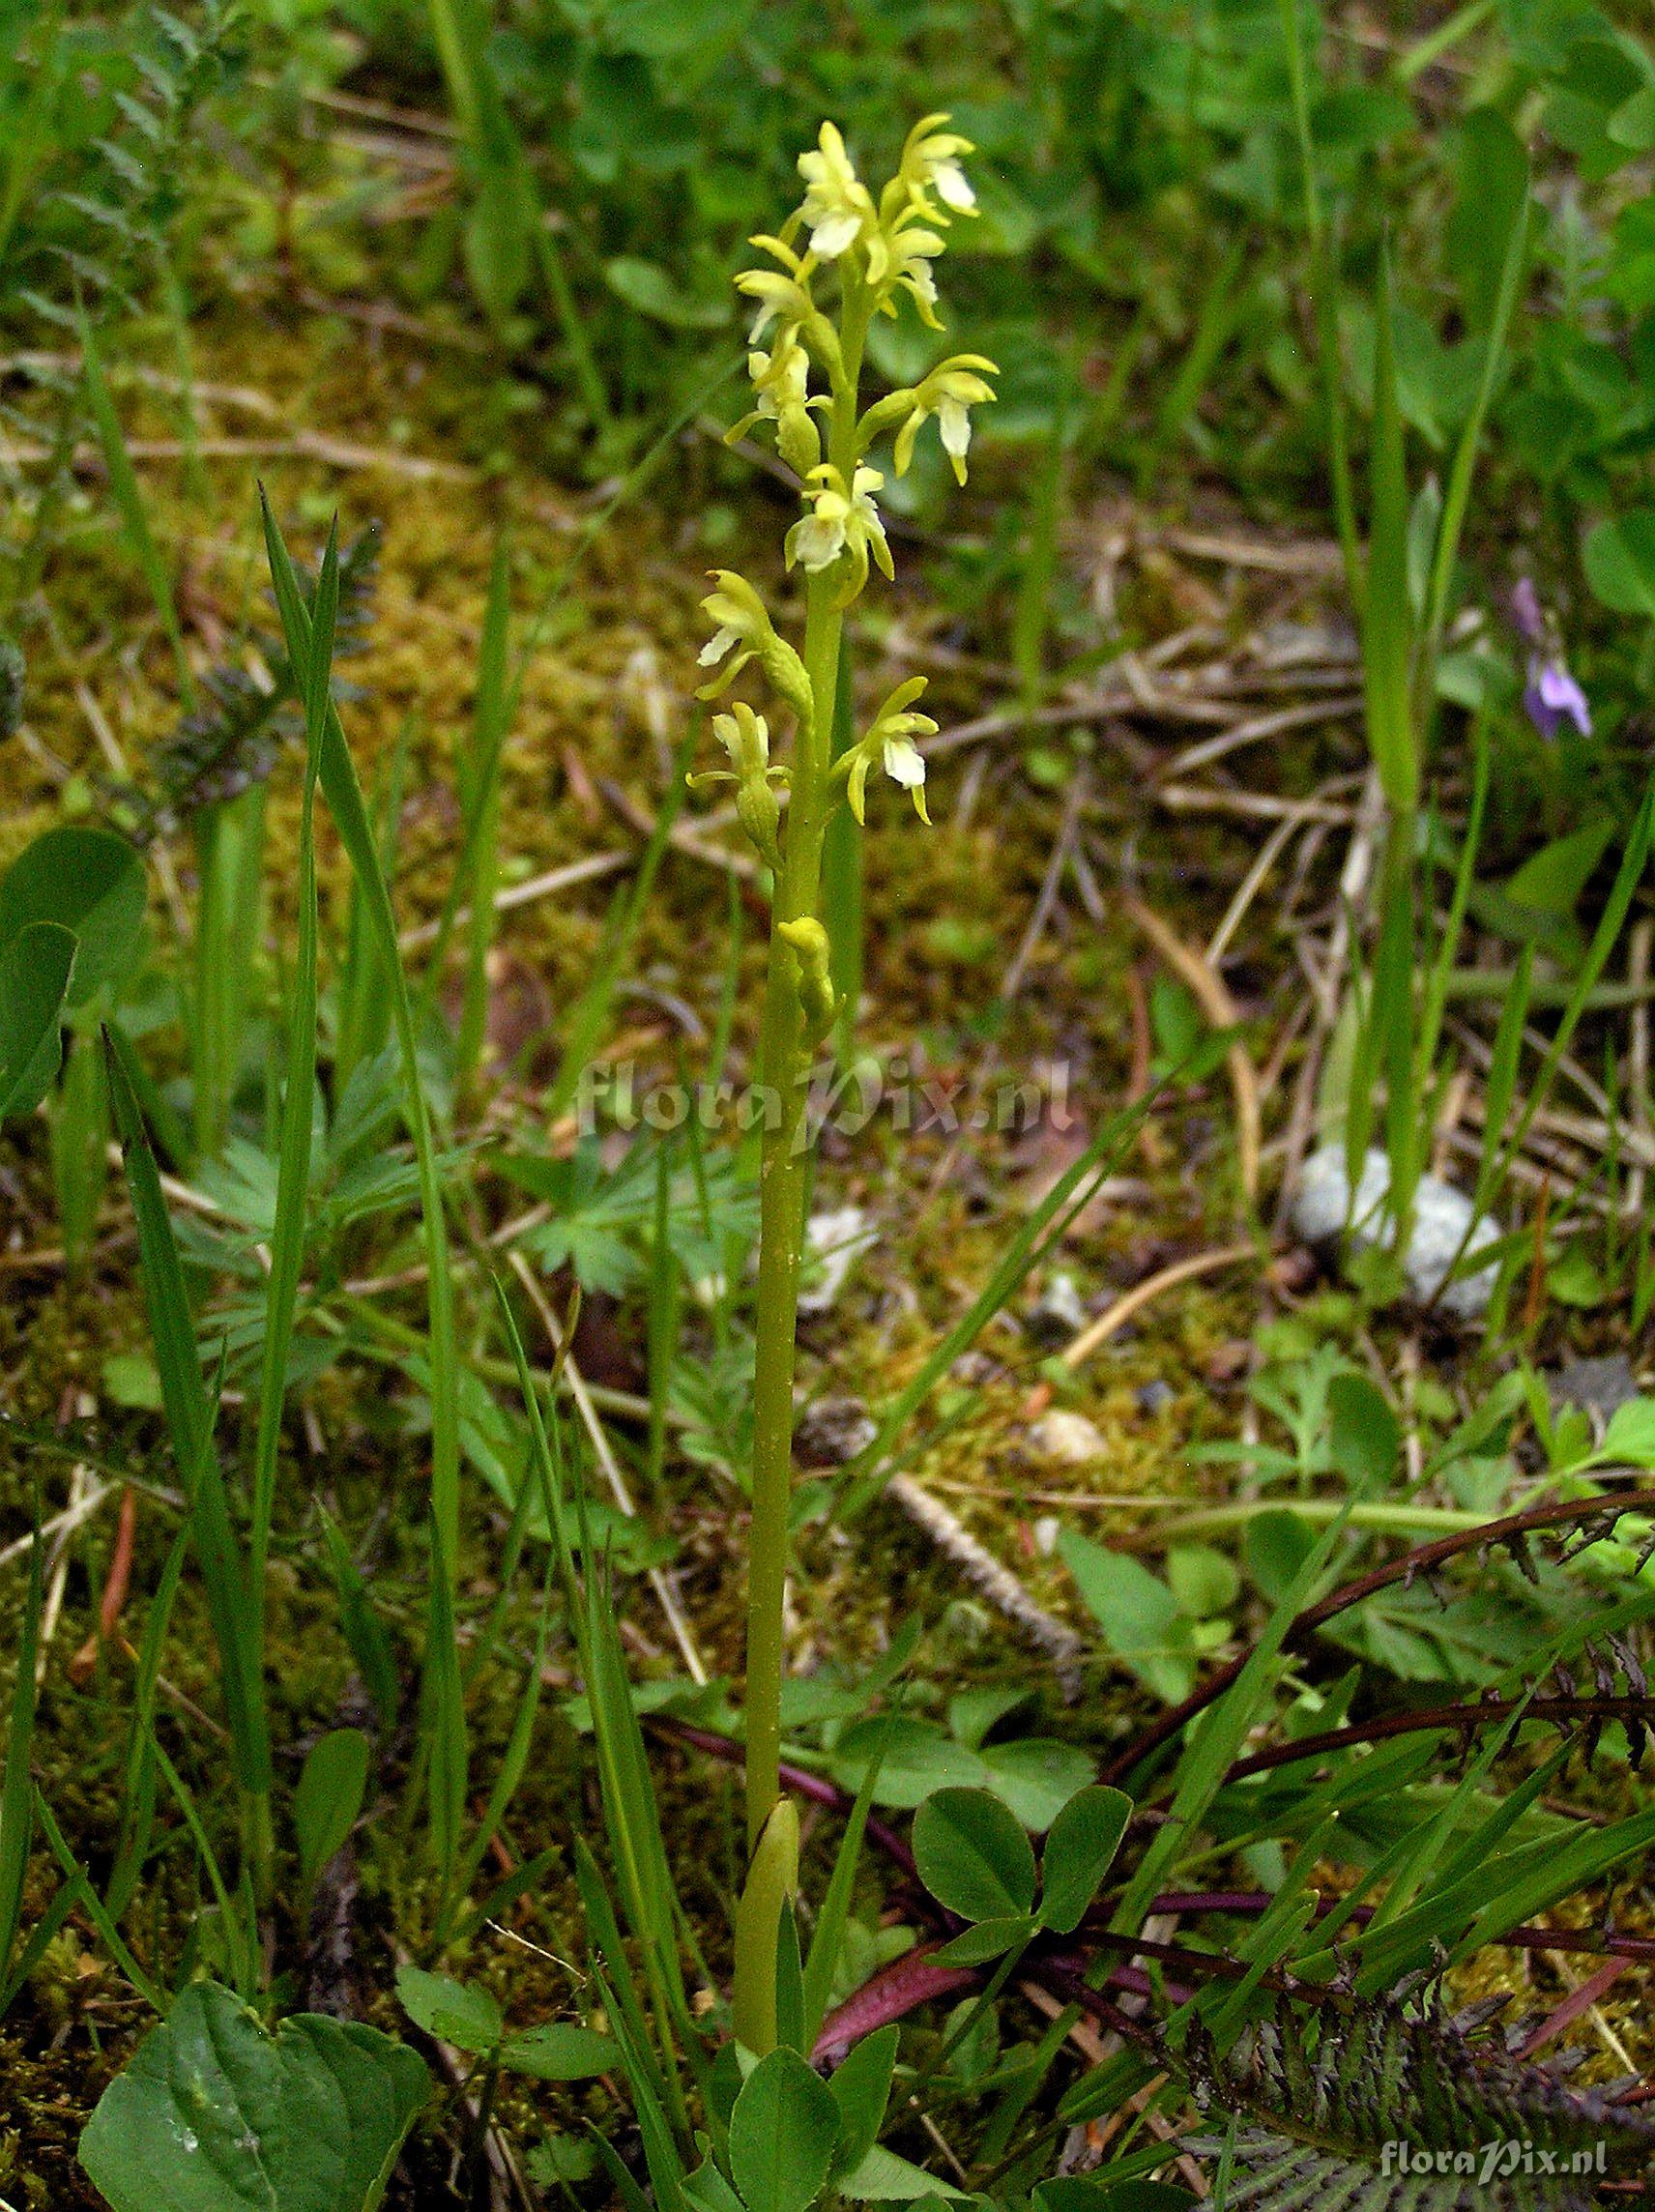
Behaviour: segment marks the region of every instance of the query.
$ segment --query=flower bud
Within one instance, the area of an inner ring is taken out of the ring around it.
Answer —
[[[703,700],[717,697],[749,660],[757,658],[772,684],[802,724],[809,724],[813,715],[813,694],[803,663],[794,649],[777,635],[756,589],[736,571],[712,570],[716,589],[701,601],[702,609],[717,626],[698,657],[702,667],[718,667],[718,673],[697,691]]]
[[[838,1014],[840,1002],[832,983],[830,972],[830,943],[822,922],[813,917],[803,917],[792,921],[776,923],[776,933],[794,948],[798,961],[798,991],[808,1041],[816,1044],[829,1032]]]

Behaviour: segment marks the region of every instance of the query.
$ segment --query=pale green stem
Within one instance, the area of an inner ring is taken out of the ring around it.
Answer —
[[[755,1351],[754,1431],[744,1704],[746,1742],[745,1783],[749,1849],[755,1847],[779,1794],[780,1705],[784,1662],[783,1606],[787,1564],[797,1319],[808,1169],[807,1090],[811,1048],[803,1029],[795,949],[777,934],[777,924],[816,915],[819,902],[822,848],[828,806],[829,761],[843,625],[837,578],[831,571],[810,576],[803,658],[812,692],[813,715],[797,733],[780,872],[774,888],[760,1065],[768,1093],[761,1163],[761,1219]],[[855,295],[847,303],[841,336],[844,375],[834,392],[828,456],[850,480],[856,462],[858,375],[870,308]]]

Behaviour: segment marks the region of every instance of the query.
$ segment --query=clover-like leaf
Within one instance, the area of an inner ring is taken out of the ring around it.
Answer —
[[[1033,1851],[1020,1821],[998,1796],[986,1790],[952,1788],[937,1790],[917,1809],[912,1837],[919,1877],[940,1903],[965,1919],[976,1922],[1024,1916],[1031,1910],[1037,1882]]]
[[[1079,1790],[1059,1813],[1047,1837],[1042,1859],[1042,1893],[1039,1917],[1043,1926],[1062,1935],[1074,1932],[1092,1901],[1118,1849],[1132,1812],[1132,1800],[1119,1790],[1099,1785]]]
[[[1040,1922],[1032,1913],[991,1917],[968,1928],[931,1955],[937,1965],[951,1967],[976,1966],[1022,1947],[1038,1932]]]

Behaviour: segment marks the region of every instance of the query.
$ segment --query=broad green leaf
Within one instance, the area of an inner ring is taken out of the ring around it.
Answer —
[[[1149,1688],[1170,1703],[1186,1696],[1193,1680],[1193,1667],[1178,1634],[1180,1611],[1171,1589],[1131,1555],[1108,1549],[1067,1528],[1060,1536],[1059,1549],[1112,1651]]]
[[[119,983],[129,972],[138,951],[146,896],[144,867],[138,852],[121,836],[89,827],[66,826],[46,831],[27,846],[0,882],[0,952],[30,923],[54,922],[73,933],[78,946],[67,999],[72,1007],[87,1004],[103,987]]]
[[[1587,533],[1582,549],[1582,563],[1588,582],[1601,602],[1614,611],[1655,619],[1655,508],[1644,507],[1599,522]]]
[[[1227,1613],[1234,1606],[1239,1590],[1239,1576],[1234,1561],[1224,1553],[1205,1544],[1170,1546],[1166,1557],[1167,1580],[1182,1613],[1194,1618],[1205,1618]]]
[[[605,37],[616,50],[633,52],[657,61],[703,53],[737,38],[754,13],[756,0],[619,0],[605,13]]]
[[[974,1751],[980,1750],[991,1730],[1013,1711],[1028,1703],[1031,1694],[1028,1689],[990,1685],[961,1691],[950,1699],[947,1710],[949,1729],[958,1741]]]
[[[964,2196],[937,2176],[877,2144],[871,2147],[854,2168],[836,2178],[834,2186],[839,2193],[857,2202],[915,2202],[926,2198],[964,2201]]]
[[[1610,117],[1607,133],[1612,142],[1634,153],[1646,153],[1655,148],[1655,83],[1650,83],[1632,94]]]
[[[498,2054],[502,2067],[545,2081],[569,2081],[591,2079],[616,2068],[620,2057],[619,2046],[613,2037],[575,2023],[554,2023],[536,2027],[505,2040]]]
[[[1448,218],[1444,241],[1448,265],[1459,287],[1467,320],[1474,330],[1484,331],[1495,321],[1499,302],[1506,246],[1528,191],[1528,160],[1521,139],[1497,107],[1482,106],[1471,109],[1460,123],[1456,204]]]
[[[1077,1745],[1051,1738],[1022,1738],[988,1746],[980,1755],[987,1773],[986,1785],[1012,1812],[1025,1828],[1035,1834],[1044,1833],[1066,1800],[1094,1778],[1096,1764],[1089,1754]]]
[[[682,2186],[683,2197],[694,2212],[742,2212],[741,2200],[709,2156],[699,2168],[685,2177]]]
[[[744,2082],[735,2104],[728,2132],[732,2176],[748,2212],[805,2212],[826,2184],[839,2132],[839,2107],[830,2089],[799,2053],[779,2046],[765,2056]]]
[[[300,1855],[302,1880],[306,1890],[344,1844],[361,1813],[368,1775],[369,1744],[361,1731],[346,1728],[323,1735],[308,1754],[294,1796],[293,1817]]]
[[[397,1998],[414,2023],[436,2039],[472,2053],[482,2055],[498,2049],[504,2037],[504,2021],[497,2001],[487,1990],[410,1965],[399,1967],[396,1978]]]
[[[986,1790],[949,1788],[935,1792],[917,1809],[912,1839],[916,1868],[928,1890],[948,1909],[975,1922],[1029,1913],[1032,1906],[1037,1881],[1033,1851],[1022,1825],[1002,1800]]]
[[[1043,1926],[1062,1935],[1072,1933],[1092,1902],[1118,1851],[1132,1811],[1132,1802],[1121,1790],[1095,1785],[1077,1793],[1059,1814],[1046,1840],[1042,1861],[1042,1893],[1038,1916]]]
[[[69,997],[77,946],[73,933],[54,922],[44,921],[27,924],[0,950],[0,1120],[32,1112],[49,1089],[57,1073],[62,1052],[62,1016]]]
[[[374,2212],[403,2142],[430,2091],[429,2074],[417,2052],[371,2028],[314,2016],[291,2017],[272,2037],[227,1989],[204,1982],[187,1987],[167,2020],[151,2031],[127,2069],[106,2090],[80,2139],[79,2161],[115,2212]]]
[[[983,1920],[963,1932],[931,1955],[937,1964],[945,1966],[975,1966],[1001,1957],[1008,1951],[1023,1948],[1038,1930],[1039,1923],[1032,1913],[997,1916]]]
[[[1260,1512],[1249,1521],[1243,1544],[1248,1575],[1267,1601],[1274,1605],[1292,1583],[1316,1540],[1310,1524],[1290,1508],[1276,1507]]]
[[[873,1802],[890,1808],[915,1808],[943,1786],[983,1785],[989,1773],[983,1760],[931,1723],[901,1715],[894,1720],[878,1716],[854,1724],[841,1736],[830,1759],[830,1774],[844,1789],[859,1790],[873,1760],[880,1760]]]
[[[1506,882],[1503,892],[1513,905],[1561,917],[1572,916],[1587,883],[1611,843],[1617,825],[1607,814],[1548,843],[1530,856]]]
[[[893,2023],[861,2039],[828,2079],[828,2085],[840,2111],[839,2134],[833,2161],[835,2172],[840,2175],[857,2167],[876,2143],[886,2114],[900,2035],[899,2027]]]
[[[467,217],[463,244],[467,275],[484,310],[497,325],[504,321],[519,299],[531,274],[535,214],[514,162],[489,164],[479,179],[477,195]]]
[[[1609,1422],[1600,1452],[1593,1457],[1606,1461],[1621,1461],[1640,1467],[1655,1467],[1655,1399],[1638,1398],[1616,1408]]]
[[[1349,1373],[1336,1376],[1329,1386],[1330,1446],[1335,1464],[1353,1493],[1366,1494],[1381,1492],[1390,1482],[1401,1447],[1402,1434],[1399,1420],[1378,1386],[1365,1376]]]
[[[653,261],[625,254],[607,261],[603,272],[610,289],[637,311],[673,329],[716,328],[729,321],[729,307],[724,300],[698,296],[685,290],[666,268]]]

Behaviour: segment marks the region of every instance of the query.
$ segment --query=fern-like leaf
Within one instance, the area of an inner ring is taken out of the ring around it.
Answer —
[[[1255,2212],[1591,2212],[1603,2177],[1645,2174],[1655,2154],[1655,2120],[1613,2104],[1604,2089],[1570,2090],[1558,2067],[1524,2063],[1499,2037],[1477,2033],[1488,2012],[1452,2019],[1433,2003],[1413,2011],[1392,1998],[1328,2003],[1312,2011],[1283,1998],[1222,2057],[1199,2019],[1185,2037],[1180,2063],[1205,2112],[1252,2122],[1235,2136],[1229,2203]],[[1219,2140],[1198,2138],[1193,2147],[1216,2156]]]

